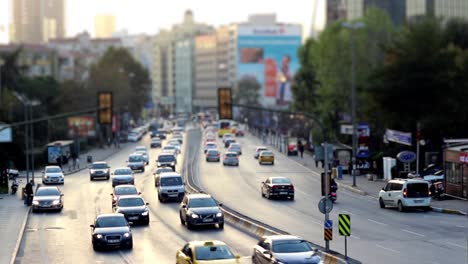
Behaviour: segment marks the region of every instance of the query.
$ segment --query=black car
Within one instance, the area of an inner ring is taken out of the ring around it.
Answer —
[[[236,140],[232,138],[229,138],[224,141],[225,147],[226,148],[228,148],[229,147],[231,143],[235,143],[236,141]]]
[[[262,197],[266,197],[269,199],[273,197],[278,197],[289,198],[290,200],[294,200],[294,186],[292,182],[288,178],[284,177],[270,177],[263,182],[262,181],[261,192]]]
[[[166,133],[165,131],[159,131],[158,133],[157,131],[157,136],[162,140],[167,138]]]
[[[89,226],[92,228],[92,242],[94,250],[98,250],[102,248],[115,247],[119,247],[131,249],[133,248],[133,244],[132,233],[129,224],[125,218],[123,214],[115,213],[111,214],[102,214],[97,216],[93,224]]]
[[[217,224],[220,229],[223,229],[224,225],[224,216],[220,208],[223,204],[218,204],[210,195],[206,194],[189,194],[184,197],[180,206],[180,218],[181,224],[186,225],[190,229],[197,225],[213,225]]]
[[[99,162],[93,162],[89,170],[90,176],[90,180],[92,181],[96,178],[105,178],[107,181],[110,177],[110,168],[106,162],[105,161],[101,161]]]
[[[160,153],[156,161],[157,163],[157,167],[169,167],[173,169],[173,171],[175,171],[175,167],[177,163],[177,160],[175,156],[171,154],[165,153]]]
[[[138,222],[147,225],[149,224],[149,210],[147,206],[150,203],[146,203],[140,195],[122,195],[117,200],[114,208],[114,212],[123,214],[128,221],[134,223]]]
[[[63,195],[58,187],[55,186],[51,187],[47,186],[42,186],[37,189],[32,202],[32,212],[36,212],[39,210],[54,210],[61,211],[63,208]]]

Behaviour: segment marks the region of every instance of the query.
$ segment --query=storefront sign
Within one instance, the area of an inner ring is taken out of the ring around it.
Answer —
[[[407,163],[411,163],[415,161],[417,156],[416,153],[415,153],[411,151],[403,151],[397,154],[397,158],[400,162]]]
[[[411,146],[412,144],[412,137],[411,133],[407,133],[395,130],[387,129],[385,133],[385,139],[388,141],[399,143],[405,145]]]
[[[468,163],[468,153],[466,152],[460,152],[459,155],[459,159],[461,163]]]

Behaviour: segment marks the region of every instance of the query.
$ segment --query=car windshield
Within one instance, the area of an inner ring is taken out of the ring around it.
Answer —
[[[140,156],[130,156],[129,158],[129,162],[137,162],[142,161],[142,157]]]
[[[144,156],[145,155],[147,155],[146,151],[140,151],[136,152]]]
[[[428,197],[429,195],[429,193],[428,184],[424,183],[408,183],[407,186],[407,197],[410,198]]]
[[[129,169],[118,169],[114,171],[114,174],[117,175],[127,175],[132,174],[132,171]]]
[[[226,156],[229,157],[237,157],[237,154],[235,153],[226,153]]]
[[[306,252],[311,251],[313,250],[309,243],[307,241],[301,240],[282,240],[278,241],[274,241],[272,247],[272,251],[276,253],[289,253]]]
[[[35,196],[55,196],[60,195],[60,193],[58,189],[43,189],[39,188],[36,192]]]
[[[168,145],[163,148],[165,150],[173,150],[176,148],[172,145]]]
[[[273,156],[273,153],[271,152],[262,152],[261,155],[266,157],[269,156]]]
[[[100,163],[96,164],[93,164],[92,167],[94,169],[107,169],[108,167],[108,165],[104,163]]]
[[[259,148],[258,147],[257,152],[260,152],[268,149],[265,148]]]
[[[132,132],[127,135],[129,136],[137,136],[137,133],[133,132]]]
[[[115,190],[115,194],[118,195],[123,195],[136,194],[138,193],[136,188],[128,186],[129,187],[116,187]]]
[[[63,171],[59,168],[47,168],[46,171],[48,173],[59,173]]]
[[[218,155],[219,152],[215,150],[210,151],[206,152],[209,154],[207,155],[213,155],[214,156]]]
[[[166,172],[172,172],[174,171],[170,168],[161,168],[156,170],[156,174],[160,174]]]
[[[289,184],[292,182],[289,179],[285,178],[273,178],[272,181],[273,184]]]
[[[211,207],[213,207],[217,206],[216,202],[211,198],[192,198],[194,199],[190,199],[188,206],[190,208]]]
[[[156,138],[154,138],[153,137],[152,142],[156,143],[161,142],[161,140]]]
[[[127,222],[124,217],[119,217],[121,216],[117,217],[102,217],[97,219],[95,225],[96,228],[111,227],[116,227],[127,226]]]
[[[161,179],[161,186],[175,186],[182,185],[182,181],[181,177],[164,177],[162,178]]]
[[[134,150],[141,152],[141,151],[146,152],[146,148],[144,147],[136,147],[136,149]]]
[[[128,207],[141,206],[145,205],[145,204],[142,198],[125,198],[123,199],[119,199],[118,204],[119,207]]]
[[[172,155],[162,155],[158,157],[158,161],[161,162],[173,162],[175,159],[176,158]]]
[[[196,247],[195,250],[196,259],[199,260],[207,260],[226,259],[231,259],[235,258],[234,254],[231,252],[227,246],[222,245],[220,246],[204,246]]]

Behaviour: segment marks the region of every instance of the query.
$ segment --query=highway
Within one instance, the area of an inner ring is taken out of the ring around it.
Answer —
[[[145,200],[150,203],[150,226],[132,226],[134,245],[133,250],[113,250],[96,252],[92,250],[90,225],[97,214],[112,212],[110,194],[112,190],[111,182],[106,180],[90,182],[87,170],[67,176],[64,186],[59,186],[64,194],[64,210],[60,213],[49,212],[30,214],[20,249],[15,263],[142,263],[175,263],[176,252],[188,241],[195,240],[216,239],[224,241],[230,246],[234,253],[242,256],[242,263],[250,263],[250,257],[253,246],[257,243],[256,239],[227,224],[222,231],[212,227],[189,230],[180,224],[178,215],[179,203],[166,203],[162,204],[158,202],[152,174],[156,165],[154,161],[160,149],[150,149],[150,163],[144,173],[135,172],[135,184],[142,193]],[[129,143],[118,153],[107,160],[112,169],[126,165],[125,160],[137,145],[149,146],[150,139],[147,135],[140,143]],[[182,166],[182,153],[178,161],[178,170]],[[184,141],[184,148],[188,141]]]
[[[251,136],[236,139],[242,144],[242,153],[239,167],[225,167],[220,163],[208,163],[200,157],[198,177],[194,182],[204,190],[212,194],[216,199],[239,212],[257,220],[295,235],[301,236],[324,247],[323,234],[324,215],[319,212],[317,205],[321,197],[320,180],[318,174],[282,154],[275,152],[276,158],[274,166],[260,165],[254,157],[254,148],[262,144],[258,139]],[[378,202],[374,197],[358,195],[341,189],[338,192],[338,200],[329,216],[334,222],[333,240],[330,244],[330,249],[344,253],[344,239],[338,233],[338,213],[346,213],[351,215],[351,229],[352,235],[348,240],[348,255],[365,263],[467,263],[467,250],[468,222],[466,217],[429,212],[416,212],[400,213],[396,210],[389,209],[383,210],[379,208]],[[261,197],[260,190],[261,182],[270,176],[287,176],[294,182],[296,194],[294,201],[268,200]],[[201,133],[192,133],[190,140],[201,141]],[[225,149],[218,138],[218,144],[223,154]],[[201,149],[199,155],[204,155]]]

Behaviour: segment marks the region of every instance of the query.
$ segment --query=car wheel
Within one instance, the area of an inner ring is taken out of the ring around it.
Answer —
[[[107,175],[106,180],[109,180],[110,178],[110,176],[108,176]]]
[[[207,157],[206,159],[207,163],[209,160]]]
[[[405,210],[405,209],[401,201],[398,201],[398,211],[400,212],[404,212]]]
[[[220,223],[218,225],[219,229],[224,229],[224,222]]]
[[[93,181],[94,180],[92,176],[90,176],[90,181]]]
[[[265,195],[261,189],[261,196],[264,197],[265,197]]]
[[[379,202],[380,208],[385,208],[385,205],[382,199],[383,198],[379,198]]]
[[[293,195],[288,198],[292,201],[294,200],[294,195]]]
[[[187,226],[187,227],[189,230],[193,229],[194,226],[192,226],[194,225],[189,222],[186,222]]]
[[[98,251],[99,249],[99,247],[97,245],[93,244],[93,249],[94,251]]]
[[[127,249],[132,249],[133,247],[133,240],[131,240],[127,246]]]
[[[185,221],[183,219],[181,214],[178,216],[180,217],[180,221],[182,225],[185,225]]]
[[[149,216],[144,222],[145,225],[149,225],[150,219],[149,221]]]
[[[274,161],[270,164],[273,165],[274,165]]]
[[[270,194],[267,192],[265,195],[266,198],[269,199],[270,199]]]
[[[143,167],[141,171],[144,172],[145,172],[145,168]]]
[[[259,160],[258,164],[259,162],[259,165],[263,165],[262,164]]]
[[[424,208],[424,211],[429,212],[427,211],[432,211],[432,208],[429,206],[428,206]]]

